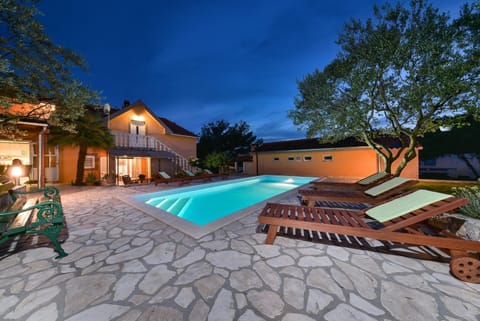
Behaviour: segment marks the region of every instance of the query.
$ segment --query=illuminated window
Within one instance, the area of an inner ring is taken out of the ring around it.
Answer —
[[[308,155],[304,155],[304,161],[311,161],[312,160],[312,156]]]
[[[333,155],[323,155],[323,161],[333,161]]]
[[[95,167],[95,156],[93,155],[87,155],[85,158],[84,168],[87,169],[94,169]]]

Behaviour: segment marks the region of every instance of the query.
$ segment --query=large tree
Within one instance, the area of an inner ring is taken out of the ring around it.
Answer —
[[[250,145],[259,141],[250,129],[249,125],[245,121],[241,121],[232,125],[226,120],[220,120],[215,122],[211,122],[203,126],[202,127],[199,141],[197,145],[197,154],[200,159],[204,160],[208,154],[221,153],[225,153],[230,158],[232,158],[239,154],[245,153],[249,151]]]
[[[53,146],[57,145],[66,146],[78,147],[78,156],[77,160],[75,185],[82,185],[84,181],[84,166],[87,153],[88,147],[93,147],[108,148],[114,146],[114,138],[100,116],[99,113],[94,110],[87,110],[75,125],[75,135],[61,127],[57,126],[52,127],[50,131],[48,143]]]
[[[415,158],[418,138],[428,132],[436,130],[439,126],[450,121],[442,116],[461,114],[468,111],[479,114],[480,67],[480,2],[463,6],[458,19],[452,19],[424,0],[412,0],[408,6],[386,4],[380,8],[374,6],[374,18],[363,22],[353,19],[346,24],[337,41],[340,51],[335,59],[322,70],[316,70],[297,83],[299,92],[295,100],[295,109],[288,113],[295,124],[306,130],[309,137],[319,135],[323,141],[333,142],[351,136],[361,139],[377,152],[384,159],[386,171],[399,175],[409,161]],[[396,138],[401,148],[393,149],[379,143],[378,138],[386,135]],[[397,168],[393,169],[392,165],[397,159],[401,159]]]
[[[97,99],[97,94],[76,80],[73,74],[73,70],[86,71],[85,61],[71,50],[55,44],[51,40],[44,32],[43,25],[36,19],[40,13],[35,5],[40,0],[1,0],[0,6],[0,134],[12,136],[19,133],[15,131],[15,123],[21,118],[42,118],[44,113],[49,113],[49,124],[62,126],[65,130],[74,131],[75,120],[83,114],[83,106]],[[11,105],[17,103],[29,103],[37,106],[26,114],[10,112]]]

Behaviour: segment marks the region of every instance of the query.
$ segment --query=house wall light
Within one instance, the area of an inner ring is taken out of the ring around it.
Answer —
[[[141,115],[132,115],[131,119],[135,121],[141,121],[141,122],[145,121],[145,117]]]
[[[14,159],[12,162],[12,163],[11,175],[14,177],[16,186],[20,185],[19,180],[19,179],[23,174],[23,167],[21,161],[18,159]]]
[[[447,132],[451,131],[452,127],[450,126],[440,126],[439,129],[441,132]]]

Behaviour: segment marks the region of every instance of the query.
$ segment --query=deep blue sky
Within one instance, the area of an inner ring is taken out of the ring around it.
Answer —
[[[103,103],[108,102],[114,107],[120,107],[124,99],[134,102],[141,99],[160,117],[165,117],[196,133],[208,122],[224,119],[232,123],[244,120],[249,124],[254,134],[266,141],[301,138],[305,135],[297,131],[286,112],[294,108],[293,100],[297,92],[296,82],[317,68],[321,69],[333,60],[338,50],[335,41],[344,24],[352,17],[364,20],[372,15],[374,5],[386,1],[358,0],[199,0],[149,0],[84,0],[78,1],[44,0],[38,5],[44,16],[39,19],[45,26],[45,30],[55,43],[69,48],[82,55],[88,63],[89,74],[78,76],[84,83],[101,92]],[[464,0],[435,0],[431,3],[455,16]]]

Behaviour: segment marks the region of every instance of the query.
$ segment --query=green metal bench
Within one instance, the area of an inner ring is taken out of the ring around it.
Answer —
[[[47,187],[27,192],[12,189],[8,191],[11,197],[12,203],[0,212],[0,244],[4,243],[16,236],[27,234],[36,234],[46,236],[53,244],[58,255],[56,259],[64,257],[68,255],[63,249],[58,240],[58,236],[62,229],[65,222],[61,203],[59,190],[54,187]],[[26,198],[30,194],[37,194],[42,193],[40,196]]]

